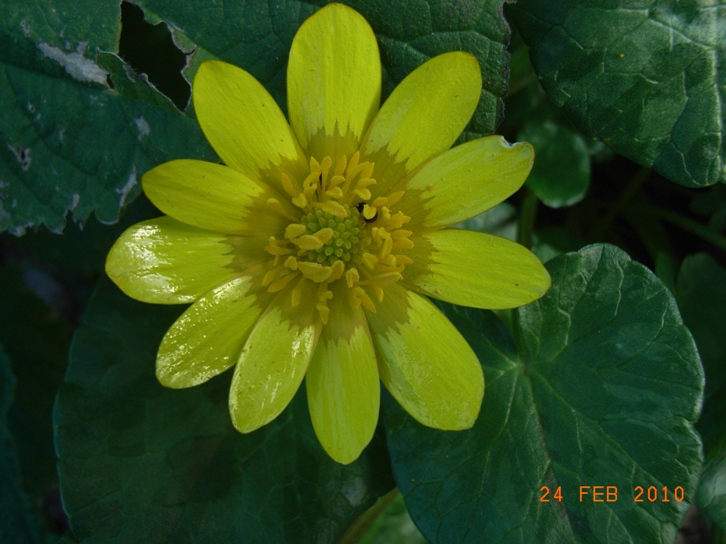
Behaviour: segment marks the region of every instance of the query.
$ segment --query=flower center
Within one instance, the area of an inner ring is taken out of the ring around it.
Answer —
[[[366,237],[366,227],[364,222],[357,211],[346,210],[349,214],[345,217],[340,217],[318,209],[305,214],[300,223],[306,227],[307,234],[313,234],[326,228],[332,229],[333,233],[330,239],[317,249],[309,250],[301,256],[302,260],[319,263],[323,265],[333,265],[336,260],[341,260],[345,263],[358,262]]]
[[[293,307],[299,305],[305,281],[317,284],[316,307],[324,324],[327,324],[330,311],[327,304],[334,294],[328,288],[331,283],[338,281],[346,282],[348,301],[352,307],[364,306],[368,311],[375,312],[374,298],[382,303],[385,287],[401,279],[404,268],[413,262],[409,257],[398,252],[414,247],[410,237],[412,232],[401,228],[411,219],[400,211],[393,213],[390,208],[404,195],[401,191],[373,199],[369,188],[377,182],[372,178],[374,163],[360,161],[360,155],[357,151],[350,159],[344,156],[338,159],[333,169],[333,159],[327,156],[320,162],[311,156],[310,172],[302,181],[291,179],[285,172],[281,176],[282,186],[291,199],[292,204],[301,210],[300,217],[292,217],[275,198],[268,200],[267,205],[291,221],[281,238],[272,236],[264,249],[274,257],[273,266],[261,281],[269,292],[278,292],[291,286],[291,303]]]

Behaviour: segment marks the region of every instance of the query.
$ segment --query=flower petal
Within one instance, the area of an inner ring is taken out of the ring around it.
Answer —
[[[108,275],[124,293],[131,297],[145,302],[161,304],[176,304],[192,302],[211,289],[229,280],[237,273],[265,259],[264,246],[267,239],[233,237],[198,229],[166,216],[136,224],[127,229],[115,243],[108,254],[105,267]]]
[[[282,162],[299,163],[303,170],[307,165],[292,131],[279,107],[263,86],[244,70],[222,61],[208,60],[201,64],[194,79],[193,90],[193,102],[200,125],[207,139],[225,164],[254,179],[271,180],[274,187],[278,181],[275,175]]]
[[[491,309],[501,309],[517,307],[535,301],[546,293],[551,284],[550,276],[545,268],[533,253],[517,243],[492,235],[458,229],[447,229],[412,237],[414,247],[405,254],[413,260],[413,264],[406,267],[402,282],[405,286],[438,299],[471,307]]]
[[[284,410],[300,386],[315,348],[321,327],[315,306],[314,290],[305,289],[299,305],[292,309],[289,291],[282,291],[272,302],[251,333],[242,351],[236,367],[230,391],[229,403],[232,420],[238,431],[245,433],[253,431],[273,420]]]
[[[386,287],[384,302],[376,304],[377,312],[367,314],[378,358],[380,377],[386,387],[411,416],[424,425],[445,430],[457,430],[469,428],[475,423],[480,409],[484,391],[484,378],[482,368],[475,354],[458,331],[444,315],[427,299],[396,284]]]
[[[363,17],[352,9],[341,4],[329,4],[306,20],[296,34],[291,47],[287,76],[288,108],[291,124],[302,147],[315,157],[350,155],[358,149],[361,140],[379,107],[381,87],[381,63],[375,35]]]
[[[269,208],[266,203],[271,198],[276,198],[281,205],[286,206],[285,211],[293,216],[299,212],[289,204],[289,198],[284,198],[266,184],[251,179],[245,175],[227,166],[196,160],[176,160],[159,165],[143,175],[142,182],[144,191],[153,204],[163,212],[183,222],[200,228],[221,232],[245,235],[261,235],[282,232],[290,220]]]
[[[478,103],[482,87],[481,72],[476,58],[472,54],[461,52],[451,52],[434,57],[408,75],[395,89],[376,116],[363,146],[365,159],[375,162],[374,176],[377,181],[374,193],[383,194],[395,182],[424,162],[450,148],[469,121]]]
[[[339,288],[330,302],[331,313],[329,323],[324,327],[306,376],[306,385],[310,414],[316,434],[326,452],[339,463],[348,464],[356,460],[372,438],[378,420],[380,396],[380,386],[375,354],[365,316],[361,308],[351,308],[343,290]]]
[[[396,207],[412,218],[408,228],[441,228],[470,218],[502,202],[520,188],[531,170],[534,158],[533,148],[527,143],[508,144],[501,136],[489,136],[465,143],[447,151],[430,161],[400,186],[395,188],[407,191]]]
[[[156,364],[156,376],[163,385],[174,388],[190,387],[204,382],[226,370],[236,362],[246,339],[267,303],[270,295],[262,289],[258,278],[245,275],[234,279],[209,292],[184,312],[166,333],[159,348]]]

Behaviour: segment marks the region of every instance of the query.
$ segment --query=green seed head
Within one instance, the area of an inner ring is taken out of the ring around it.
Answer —
[[[325,266],[332,265],[335,261],[340,260],[347,264],[352,261],[356,262],[365,243],[366,233],[365,224],[357,211],[351,207],[347,217],[342,218],[321,210],[317,210],[310,212],[303,217],[301,223],[305,225],[308,233],[312,234],[324,228],[331,228],[334,232],[333,237],[321,248],[306,252],[300,259],[319,263]]]

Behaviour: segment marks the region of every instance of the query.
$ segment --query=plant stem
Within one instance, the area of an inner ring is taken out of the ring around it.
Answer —
[[[524,197],[521,206],[518,225],[517,242],[530,250],[532,246],[532,234],[535,221],[538,202],[536,195],[530,189],[524,188]]]
[[[338,541],[338,544],[357,544],[362,538],[375,521],[396,497],[400,493],[397,487],[387,494],[380,498],[367,510],[358,517],[348,528]]]
[[[625,209],[648,178],[651,172],[651,168],[643,167],[634,174],[629,181],[627,186],[614,204],[610,206],[602,220],[597,224],[593,230],[594,239],[602,239],[602,234],[615,218]]]
[[[657,217],[697,236],[719,248],[726,251],[726,237],[722,236],[696,221],[673,211],[661,208],[653,207],[650,211]]]

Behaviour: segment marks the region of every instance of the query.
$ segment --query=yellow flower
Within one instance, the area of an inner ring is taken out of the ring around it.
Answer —
[[[166,216],[132,226],[115,243],[106,262],[107,273],[127,295],[146,302],[166,304],[193,303],[168,331],[159,348],[155,374],[163,385],[175,388],[195,386],[235,365],[229,403],[233,424],[243,434],[259,428],[281,414],[305,378],[310,414],[317,436],[328,454],[341,463],[353,462],[370,440],[378,421],[380,380],[409,414],[426,426],[449,430],[471,428],[479,414],[485,383],[478,358],[457,330],[424,295],[477,308],[508,309],[536,300],[548,290],[551,278],[536,257],[522,246],[494,236],[446,227],[473,216],[503,201],[520,187],[531,169],[534,153],[528,144],[509,145],[499,136],[486,137],[449,149],[472,116],[482,88],[479,65],[472,55],[457,51],[432,58],[404,79],[380,109],[381,67],[376,38],[363,17],[346,6],[332,3],[305,21],[293,40],[287,73],[289,124],[271,96],[249,73],[223,62],[209,61],[200,65],[193,87],[193,102],[202,129],[225,165],[189,160],[172,160],[143,175],[143,191]]]

